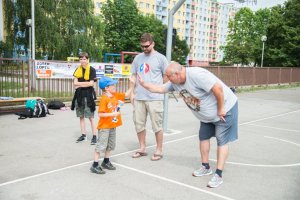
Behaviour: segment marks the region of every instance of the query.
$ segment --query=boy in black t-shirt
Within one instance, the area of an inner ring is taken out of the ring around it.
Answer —
[[[87,135],[85,123],[85,118],[89,118],[91,125],[93,136],[91,142],[92,145],[96,144],[96,130],[97,132],[96,126],[94,120],[95,102],[96,96],[94,88],[94,82],[96,82],[96,72],[94,68],[89,65],[89,58],[87,53],[84,52],[79,55],[80,63],[81,64],[75,71],[73,75],[74,77],[74,88],[76,89],[72,103],[72,110],[76,109],[76,114],[80,119],[81,136],[77,140],[76,142],[87,141]]]

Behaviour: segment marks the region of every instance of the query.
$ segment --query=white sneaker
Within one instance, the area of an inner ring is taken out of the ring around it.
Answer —
[[[207,187],[214,188],[215,188],[222,184],[223,182],[222,177],[218,176],[220,175],[215,174],[214,175],[210,181],[208,183]]]
[[[207,175],[211,175],[212,174],[212,170],[210,168],[208,169],[205,168],[205,166],[201,166],[201,168],[197,170],[194,171],[192,175],[196,177],[199,177]]]

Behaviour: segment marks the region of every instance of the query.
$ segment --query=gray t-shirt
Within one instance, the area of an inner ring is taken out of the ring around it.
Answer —
[[[191,67],[186,69],[186,82],[183,84],[173,84],[170,82],[166,83],[165,86],[168,91],[179,91],[183,97],[185,102],[195,116],[201,121],[206,123],[219,121],[220,119],[217,113],[217,101],[211,89],[217,82],[221,84],[223,88],[224,98],[224,108],[227,113],[234,105],[237,101],[236,95],[232,92],[230,88],[223,83],[220,79],[206,69],[198,67]],[[196,103],[200,101],[200,106]]]
[[[141,75],[141,76],[146,83],[150,83],[158,85],[162,85],[163,83],[163,76],[165,73],[166,68],[168,64],[168,62],[165,56],[156,51],[149,55],[142,53],[138,55],[135,57],[131,66],[131,73],[133,74],[137,74]],[[135,99],[138,100],[161,100],[165,99],[163,94],[153,93],[150,92],[144,88],[139,84],[139,81],[136,81],[135,95]]]

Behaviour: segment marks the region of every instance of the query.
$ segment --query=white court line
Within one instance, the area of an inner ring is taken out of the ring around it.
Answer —
[[[262,121],[268,119],[274,118],[286,115],[297,112],[299,112],[300,110],[295,110],[297,111],[293,111],[281,114],[275,115],[270,117],[266,117],[261,119],[249,121],[250,122],[245,122],[238,125],[244,125],[249,124],[255,122]]]
[[[261,125],[252,124],[248,124],[246,125],[261,127],[273,129],[286,131],[293,132],[300,132],[300,131],[296,130],[286,129],[274,127],[267,126]]]
[[[38,174],[22,178],[11,181],[5,182],[0,184],[0,187],[11,184],[27,180],[31,179],[45,175],[51,174],[57,172],[64,171],[62,170],[70,169],[75,167],[80,166],[91,163],[93,161],[89,161],[74,165],[50,171],[43,173]],[[277,115],[256,120],[251,120],[253,121],[245,122],[238,125],[244,125],[263,120],[285,115],[290,114],[295,112],[299,112],[300,110],[295,110],[297,111],[293,111]],[[165,144],[171,143],[175,142],[188,139],[194,137],[198,136],[198,134],[190,136],[189,136],[179,139],[173,140],[166,142],[162,143]],[[243,165],[250,166],[270,166],[268,165],[255,165],[242,163],[226,162],[227,163]],[[134,150],[133,150],[125,152],[111,156],[111,157],[115,157],[126,154],[131,153],[138,150],[138,149]],[[150,146],[146,147],[149,148],[156,146],[157,145],[152,145]],[[212,159],[211,159],[209,160],[216,161]],[[298,166],[298,164],[294,165],[297,166]],[[293,165],[288,165],[291,166]]]
[[[45,175],[51,174],[57,172],[59,172],[64,170],[73,168],[84,165],[88,164],[92,164],[90,163],[94,161],[92,160],[90,161],[89,161],[66,167],[50,171],[34,175],[18,179],[11,181],[5,182],[0,184],[0,187],[11,184],[27,180],[31,179]],[[164,144],[167,144],[179,141],[188,139],[196,136],[194,135],[190,136],[189,136],[182,138],[178,139],[169,141],[168,142],[164,142]],[[136,150],[132,150],[125,152],[113,155],[110,157],[115,157],[123,155],[137,151],[139,149],[134,149]],[[154,147],[157,145],[153,145],[145,147],[148,148]],[[101,158],[100,160],[102,160]]]
[[[114,164],[123,168],[133,171],[138,172],[138,173],[153,177],[161,180],[175,184],[186,187],[187,188],[202,192],[213,196],[228,200],[233,200],[233,199],[228,197],[211,192],[206,190],[202,189],[186,184],[170,179],[160,176],[147,172],[143,171],[133,168],[120,164],[114,162]]]
[[[295,145],[300,147],[300,144],[296,143],[286,140],[282,139],[269,136],[264,136],[264,137],[272,139],[281,141]]]

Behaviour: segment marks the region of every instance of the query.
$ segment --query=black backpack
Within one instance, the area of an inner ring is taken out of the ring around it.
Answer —
[[[51,115],[44,101],[42,100],[27,100],[26,103],[25,110],[22,112],[14,113],[20,117],[17,119],[22,119],[31,118],[36,117],[34,118],[45,117],[46,117],[47,114]]]
[[[22,112],[14,113],[20,117],[17,119],[21,119],[32,118],[33,116],[33,109],[31,108],[24,108],[26,109]]]
[[[42,100],[37,100],[35,106],[33,110],[33,117],[38,117],[36,118],[42,117],[46,117],[47,114],[50,114],[48,109],[44,101]]]
[[[59,109],[66,106],[65,105],[63,102],[62,102],[58,100],[53,100],[55,101],[50,101],[48,104],[48,109]]]

